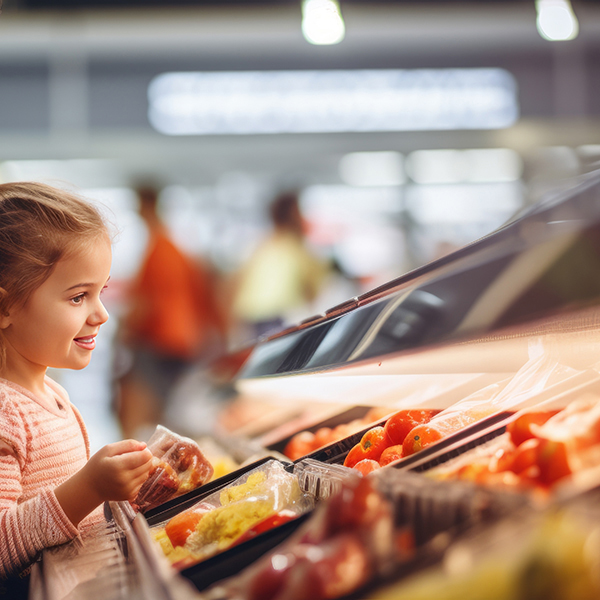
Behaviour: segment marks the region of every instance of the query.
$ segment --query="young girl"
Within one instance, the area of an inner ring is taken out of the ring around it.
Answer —
[[[64,389],[46,375],[47,367],[81,369],[89,363],[100,326],[107,321],[108,315],[101,301],[101,292],[107,285],[111,263],[111,244],[107,227],[99,213],[90,205],[72,194],[38,183],[11,183],[0,185],[0,595],[16,598],[16,591],[9,591],[11,578],[23,577],[42,549],[64,543],[76,537],[86,526],[102,518],[101,506],[105,500],[132,500],[147,476],[151,465],[151,454],[144,443],[128,440],[107,445],[90,458],[88,436],[80,414],[70,402]]]

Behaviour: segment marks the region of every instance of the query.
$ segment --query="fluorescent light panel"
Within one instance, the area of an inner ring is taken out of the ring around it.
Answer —
[[[489,149],[453,150],[423,150],[415,151],[407,156],[405,167],[407,173],[413,181],[420,184],[475,183],[498,182],[508,182],[520,179],[523,168],[522,160],[518,153],[513,150],[505,148],[493,148]]]
[[[400,185],[405,182],[402,154],[394,151],[379,151],[375,152],[360,152],[350,153],[342,157],[339,166],[340,177],[344,183],[360,187],[381,186],[393,186]]]
[[[159,132],[169,135],[210,135],[429,130],[492,129],[508,127],[517,120],[519,112],[515,80],[510,73],[501,68],[476,69],[262,71],[230,72],[177,72],[161,74],[152,81],[148,91],[150,124]]]

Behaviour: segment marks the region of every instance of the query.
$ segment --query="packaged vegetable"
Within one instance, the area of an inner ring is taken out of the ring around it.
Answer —
[[[149,476],[142,486],[136,498],[131,504],[137,510],[144,512],[173,498],[195,489],[210,480],[213,474],[213,468],[200,449],[197,443],[190,439],[177,434],[159,424],[148,442],[148,447],[153,454],[152,467]]]
[[[313,506],[313,499],[302,492],[295,475],[286,471],[280,462],[271,460],[243,475],[230,485],[214,492],[195,505],[165,523],[153,528],[152,533],[171,562],[177,569],[182,569],[277,526],[302,514]]]

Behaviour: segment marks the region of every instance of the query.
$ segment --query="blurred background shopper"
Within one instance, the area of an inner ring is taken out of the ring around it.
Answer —
[[[183,374],[210,351],[210,346],[219,347],[224,335],[223,321],[215,302],[212,277],[209,269],[197,260],[192,260],[172,241],[157,211],[158,190],[150,185],[137,188],[140,215],[147,226],[149,237],[146,252],[137,276],[132,283],[127,296],[127,309],[121,326],[120,339],[129,352],[130,366],[120,379],[118,394],[117,409],[123,433],[126,437],[137,433],[145,438],[162,419],[171,390]]]
[[[270,214],[273,230],[261,243],[239,273],[235,286],[232,309],[234,321],[245,333],[245,337],[254,338],[274,332],[283,327],[285,323],[293,320],[295,314],[316,298],[327,271],[326,264],[313,254],[306,245],[304,235],[304,227],[298,203],[298,196],[296,192],[289,191],[280,194],[273,201],[270,207]]]

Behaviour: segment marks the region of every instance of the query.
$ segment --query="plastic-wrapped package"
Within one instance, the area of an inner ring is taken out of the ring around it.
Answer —
[[[132,503],[133,507],[142,513],[167,501],[199,487],[210,480],[213,474],[213,468],[200,449],[197,443],[190,439],[174,433],[160,424],[148,441],[148,447],[153,455],[153,464],[148,478],[142,486],[136,498]]]
[[[248,472],[228,486],[218,490],[207,496],[191,507],[171,519],[152,528],[152,534],[172,564],[178,569],[184,569],[243,541],[302,514],[313,507],[314,501],[313,497],[303,493],[294,474],[287,472],[281,462],[271,460]]]

